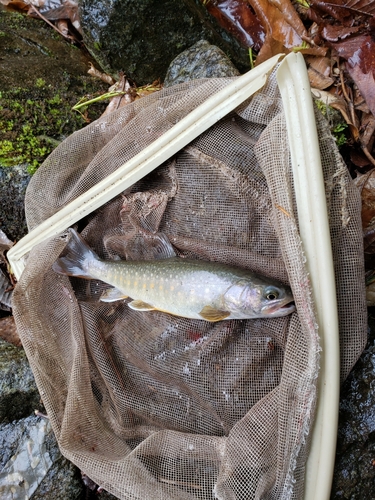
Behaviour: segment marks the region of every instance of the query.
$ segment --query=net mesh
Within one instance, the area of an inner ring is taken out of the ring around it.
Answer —
[[[67,243],[60,237],[51,238],[33,249],[28,257],[27,265],[14,294],[14,313],[19,332],[62,453],[97,483],[121,499],[296,499],[302,497],[309,428],[314,414],[319,357],[319,340],[308,274],[299,236],[287,133],[280,94],[273,73],[263,89],[130,189],[78,223],[78,229],[89,244],[104,259],[137,258],[139,235],[165,234],[181,256],[238,265],[291,284],[298,312],[283,318],[223,321],[216,323],[180,318],[156,311],[142,312],[131,310],[124,301],[106,304],[98,301],[104,283],[57,275],[51,267]],[[230,78],[194,81],[172,87],[138,100],[94,122],[65,140],[50,156],[34,176],[26,194],[26,215],[30,230],[118,168],[180,120],[203,101],[229,83]],[[342,379],[347,375],[365,345],[367,317],[364,292],[363,259],[359,196],[353,185],[323,118],[316,114],[333,245],[339,309]]]

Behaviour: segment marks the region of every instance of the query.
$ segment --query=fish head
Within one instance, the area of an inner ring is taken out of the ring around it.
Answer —
[[[239,281],[227,290],[224,297],[225,306],[234,314],[238,317],[247,318],[278,317],[285,316],[295,311],[295,306],[293,296],[290,287],[281,283],[274,281],[265,281],[257,278],[253,280],[244,279]]]

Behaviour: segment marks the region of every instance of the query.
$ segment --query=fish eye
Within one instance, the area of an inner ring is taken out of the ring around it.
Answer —
[[[279,292],[277,290],[273,289],[267,289],[265,295],[267,299],[273,301],[271,300],[276,300],[279,296]]]

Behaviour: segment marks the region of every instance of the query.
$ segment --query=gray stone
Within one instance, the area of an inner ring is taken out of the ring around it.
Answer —
[[[375,496],[375,394],[374,390],[375,382],[375,322],[370,319],[371,328],[368,343],[359,360],[341,388],[340,411],[335,469],[333,480],[331,499],[350,499],[373,500]]]
[[[24,197],[28,183],[31,177],[27,170],[27,165],[20,165],[12,167],[0,167],[0,191],[1,195],[0,220],[0,228],[13,239],[19,239],[27,233],[27,228],[24,210]]]
[[[29,415],[36,409],[42,408],[39,393],[29,364],[24,351],[22,347],[17,347],[0,339],[0,422],[1,424],[24,418]]]
[[[82,493],[83,488],[77,468],[63,457],[59,450],[48,420],[33,415],[16,423],[0,425],[0,447],[2,451],[0,458],[1,469],[0,476],[0,497],[5,500],[10,499],[15,500],[29,498],[33,500],[63,500],[79,498]]]
[[[139,85],[150,83],[159,78],[163,80],[169,64],[177,55],[200,40],[205,39],[221,48],[241,71],[249,70],[248,50],[240,46],[238,41],[219,26],[209,14],[200,1],[194,0],[132,0],[80,0],[80,17],[85,45],[104,70],[115,76],[122,71]]]
[[[239,76],[239,72],[229,59],[220,48],[210,44],[205,40],[201,40],[194,45],[180,54],[173,60],[168,69],[164,83],[165,88],[173,85],[194,79],[220,77],[230,77]]]
[[[26,234],[22,197],[29,178],[27,168],[31,173],[38,167],[61,140],[86,124],[86,119],[96,119],[105,109],[107,103],[98,103],[87,108],[84,117],[71,108],[86,95],[108,90],[108,85],[87,74],[91,60],[87,53],[66,42],[46,22],[4,8],[0,3],[0,151],[0,200],[0,227],[13,242]]]

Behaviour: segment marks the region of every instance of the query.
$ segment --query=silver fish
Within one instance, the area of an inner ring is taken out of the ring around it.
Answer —
[[[113,286],[102,294],[100,301],[111,302],[131,297],[133,300],[128,304],[130,308],[140,311],[158,310],[177,316],[214,322],[226,319],[242,319],[286,316],[296,310],[290,288],[274,280],[261,277],[247,270],[218,263],[198,260],[190,260],[176,257],[160,260],[138,261],[106,261],[99,258],[75,230],[70,229],[71,237],[67,245],[65,255],[57,259],[53,266],[54,271],[61,274],[91,279],[99,279]]]

